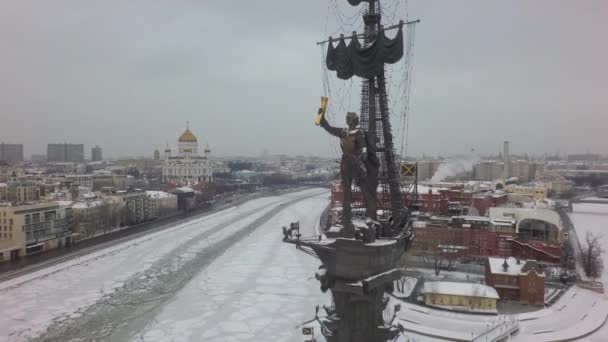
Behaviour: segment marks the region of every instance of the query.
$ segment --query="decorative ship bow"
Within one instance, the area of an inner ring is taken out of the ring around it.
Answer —
[[[362,78],[361,115],[361,126],[357,127],[356,115],[350,112],[347,118],[349,129],[332,128],[323,117],[328,98],[322,99],[322,107],[319,111],[320,117],[317,122],[331,134],[340,137],[343,153],[341,165],[342,189],[344,196],[342,216],[339,223],[329,228],[324,237],[301,238],[296,224],[289,231],[284,227],[285,242],[296,244],[299,249],[319,258],[322,264],[316,274],[323,292],[331,290],[333,305],[324,308],[327,313],[326,319],[318,319],[323,334],[329,342],[367,342],[392,340],[399,334],[400,328],[392,324],[395,316],[384,318],[388,301],[385,297],[385,292],[391,292],[394,281],[403,275],[398,263],[413,238],[408,212],[403,203],[401,193],[402,185],[394,145],[390,120],[385,71],[385,64],[392,64],[404,59],[404,46],[403,31],[405,26],[414,24],[420,21],[404,22],[388,27],[381,26],[380,0],[347,0],[351,5],[357,6],[364,2],[368,4],[363,16],[364,32],[329,39],[317,44],[327,44],[326,67],[344,81],[356,76]],[[352,218],[351,205],[357,205],[351,194],[357,187],[364,196],[364,208],[356,208],[358,212],[364,211],[367,218]],[[391,39],[384,32],[397,29],[395,37]]]

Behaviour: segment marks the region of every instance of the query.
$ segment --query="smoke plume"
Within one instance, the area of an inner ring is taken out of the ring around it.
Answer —
[[[479,161],[479,156],[471,155],[467,157],[463,157],[456,159],[451,159],[444,163],[440,165],[435,173],[432,177],[430,181],[433,182],[439,182],[443,181],[447,178],[456,176],[458,175],[472,170],[474,165]]]

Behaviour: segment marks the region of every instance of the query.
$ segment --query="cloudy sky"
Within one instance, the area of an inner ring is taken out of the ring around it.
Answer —
[[[26,154],[45,152],[47,142],[83,142],[89,155],[91,145],[99,144],[107,157],[150,155],[154,149],[175,143],[187,120],[201,143],[208,143],[216,155],[259,155],[265,148],[271,153],[336,155],[336,149],[325,133],[312,124],[322,90],[321,51],[314,42],[342,30],[361,29],[356,9],[343,0],[219,0],[2,0],[0,4],[0,141],[25,143]],[[386,21],[421,18],[416,30],[409,127],[408,154],[462,154],[474,147],[480,154],[498,151],[504,139],[512,140],[512,152],[544,153],[586,151],[607,153],[608,103],[608,48],[605,42],[608,29],[608,3],[602,0],[592,1],[445,1],[409,0],[383,0]],[[359,81],[343,82],[331,79],[332,94],[348,97],[343,109],[358,111]],[[394,115],[396,130],[400,125],[400,117]],[[342,124],[343,113],[334,115]]]

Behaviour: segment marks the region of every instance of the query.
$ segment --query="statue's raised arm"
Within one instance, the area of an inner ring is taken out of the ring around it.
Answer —
[[[327,120],[325,118],[323,115],[320,121],[320,126],[324,129],[329,133],[339,138],[344,138],[347,134],[347,130],[344,128],[340,128],[331,126]],[[323,108],[319,108],[319,113],[321,113],[322,109]]]

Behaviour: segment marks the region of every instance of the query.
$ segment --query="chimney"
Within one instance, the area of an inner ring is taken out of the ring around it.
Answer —
[[[505,258],[504,262],[502,266],[503,270],[503,272],[507,272],[507,271],[509,267],[509,265],[506,258]]]

